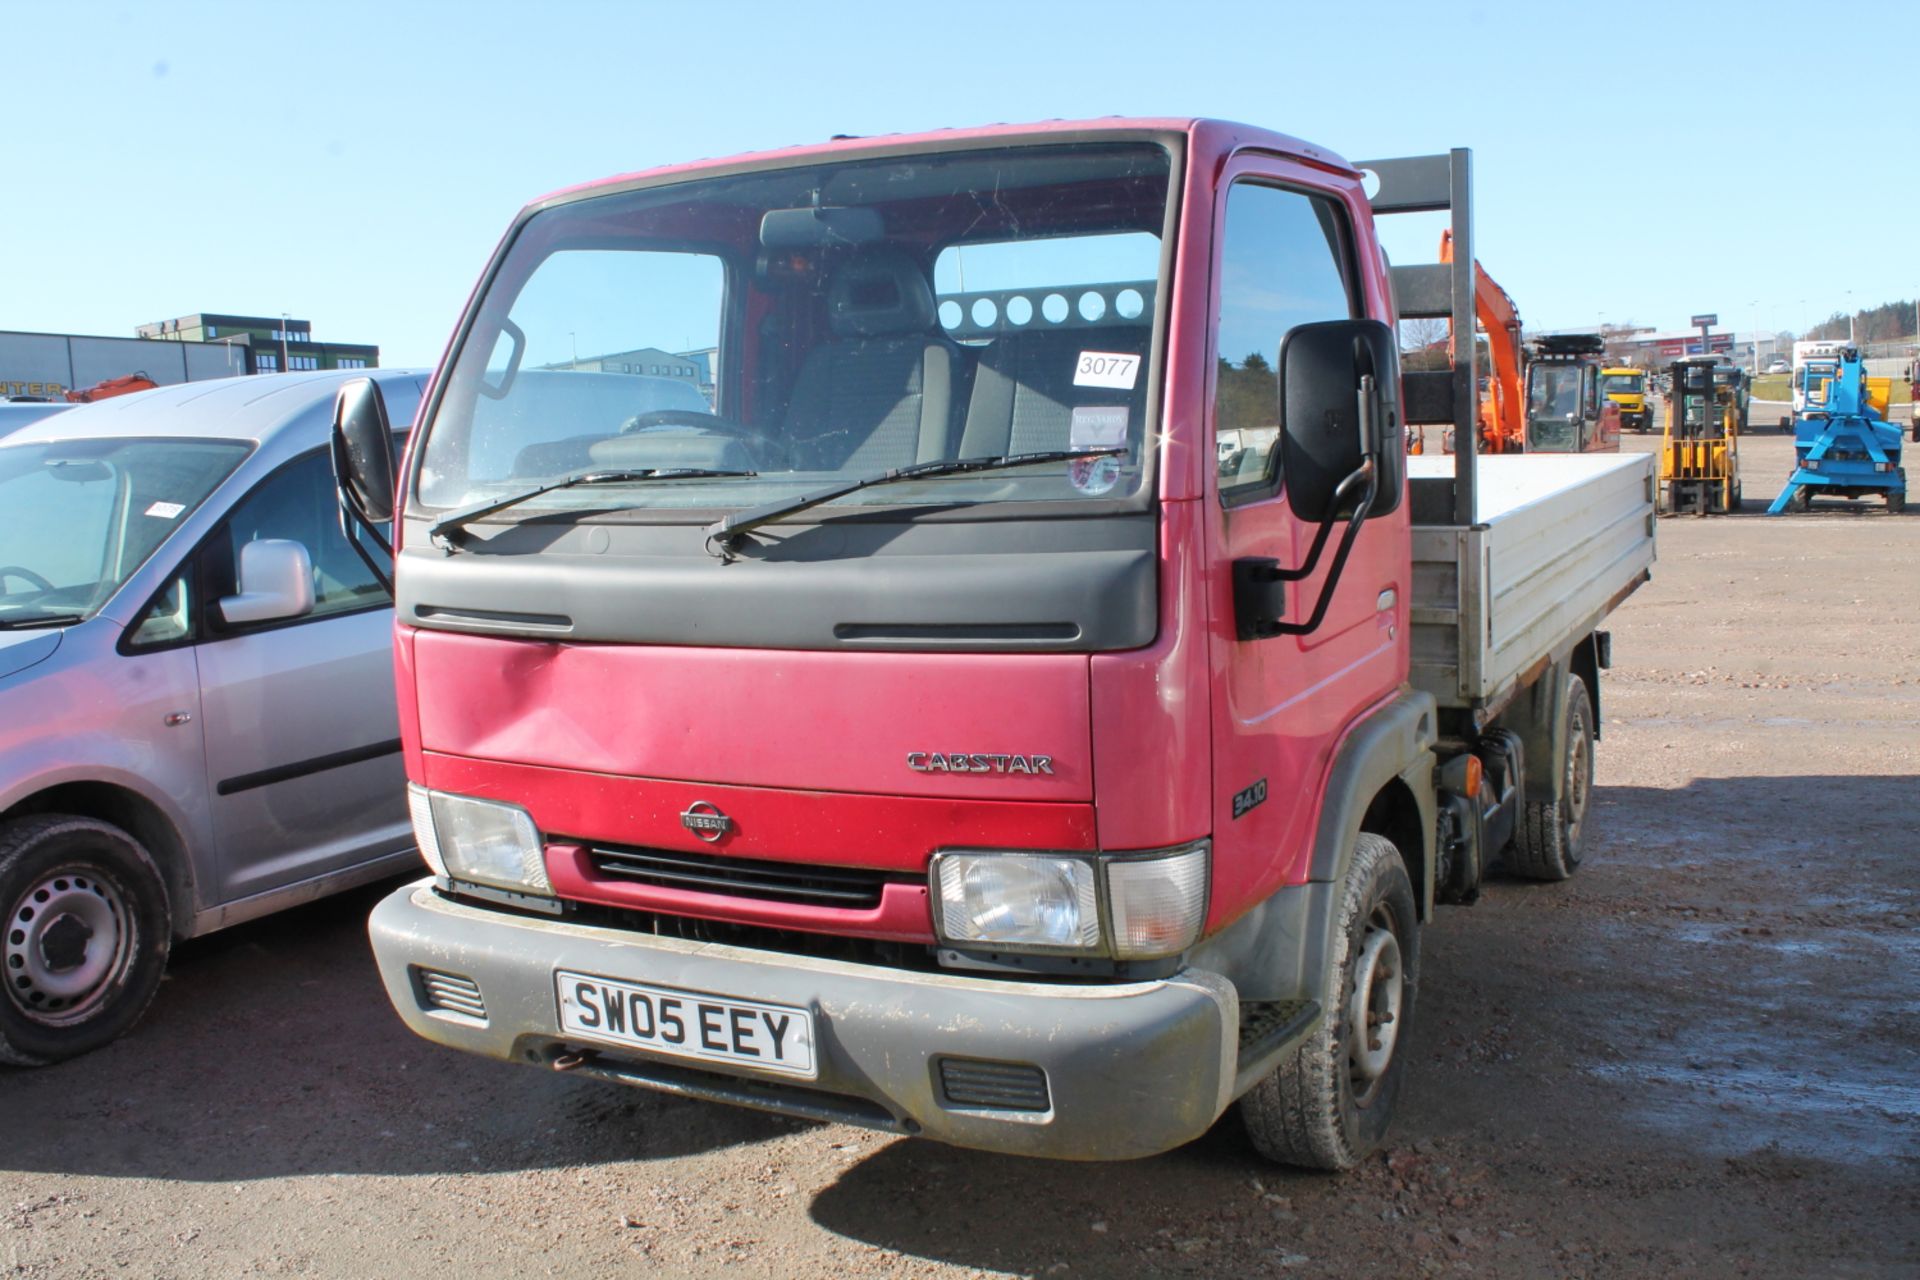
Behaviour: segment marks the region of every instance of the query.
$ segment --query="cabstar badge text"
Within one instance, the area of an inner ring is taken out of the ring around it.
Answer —
[[[702,840],[711,843],[716,842],[731,829],[732,820],[710,803],[703,801],[696,801],[680,814],[681,824]]]
[[[1053,758],[1047,755],[915,752],[908,752],[906,759],[908,767],[916,772],[1039,774],[1054,775]]]

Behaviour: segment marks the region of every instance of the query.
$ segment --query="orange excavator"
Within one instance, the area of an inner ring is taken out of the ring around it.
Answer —
[[[104,380],[90,387],[66,392],[64,398],[70,403],[88,403],[112,397],[155,388],[159,385],[143,371],[132,374]]]
[[[1476,261],[1474,265],[1474,295],[1478,327],[1485,335],[1491,358],[1491,378],[1487,393],[1479,400],[1480,453],[1520,453],[1526,444],[1522,376],[1521,318],[1512,299]],[[1443,265],[1453,262],[1452,232],[1443,230],[1438,259]],[[1417,440],[1412,451],[1421,452],[1423,443]],[[1453,449],[1450,439],[1446,446],[1448,453]],[[1450,338],[1450,355],[1455,339]]]

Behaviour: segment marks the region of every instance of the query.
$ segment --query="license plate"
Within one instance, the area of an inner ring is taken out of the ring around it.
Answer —
[[[813,1020],[809,1010],[614,980],[594,975],[560,971],[557,976],[559,1019],[563,1030],[584,1038],[641,1048],[679,1057],[722,1062],[811,1078],[817,1076]]]

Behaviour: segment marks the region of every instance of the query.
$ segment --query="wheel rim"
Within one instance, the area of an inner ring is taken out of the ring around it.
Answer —
[[[1580,840],[1590,795],[1592,771],[1592,743],[1582,716],[1570,718],[1567,731],[1573,738],[1569,749],[1565,787],[1567,822],[1566,845],[1571,860],[1577,860],[1580,852]]]
[[[1381,906],[1369,918],[1356,964],[1348,1011],[1348,1053],[1350,1076],[1357,1103],[1363,1106],[1370,1102],[1390,1068],[1400,1029],[1405,980],[1400,947],[1385,906]]]
[[[125,901],[117,888],[86,868],[68,867],[43,876],[10,905],[0,942],[0,966],[8,999],[29,1019],[47,1026],[67,1026],[85,1019],[123,980],[131,964],[132,941]]]

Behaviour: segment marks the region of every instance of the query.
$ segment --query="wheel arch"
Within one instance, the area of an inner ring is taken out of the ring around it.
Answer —
[[[0,816],[0,821],[33,815],[60,814],[92,818],[112,824],[128,832],[146,848],[160,869],[167,891],[169,916],[175,937],[188,937],[195,912],[195,881],[187,844],[176,824],[155,801],[130,788],[106,781],[72,781],[52,784],[17,801]]]

